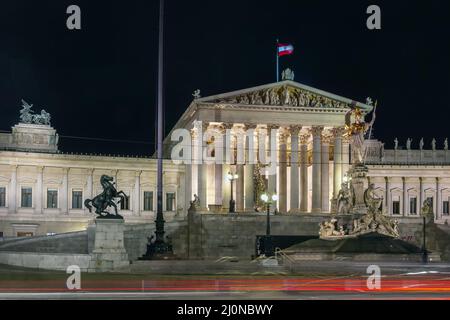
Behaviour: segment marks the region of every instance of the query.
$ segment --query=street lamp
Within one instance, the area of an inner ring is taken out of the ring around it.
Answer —
[[[422,261],[425,265],[428,261],[428,254],[426,246],[426,215],[424,214],[422,214],[423,222],[423,235],[422,252]]]
[[[278,196],[274,193],[271,197],[267,194],[265,193],[261,195],[261,199],[266,205],[267,212],[266,229],[266,235],[264,245],[264,253],[266,257],[269,257],[274,255],[274,251],[273,244],[270,227],[270,205],[278,200]]]
[[[229,207],[229,213],[235,213],[235,201],[233,198],[233,181],[238,179],[240,177],[236,174],[232,174],[231,172],[228,172],[227,177],[227,178],[230,182],[231,188],[231,193]]]

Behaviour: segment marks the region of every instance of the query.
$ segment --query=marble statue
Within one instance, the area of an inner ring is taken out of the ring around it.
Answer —
[[[433,206],[431,202],[431,199],[425,199],[423,203],[422,210],[421,209],[422,215],[432,215],[433,213]]]
[[[346,214],[350,213],[352,199],[351,198],[351,194],[347,183],[342,183],[341,188],[341,189],[338,194],[337,199],[337,213],[342,214]]]
[[[345,136],[351,137],[351,147],[355,156],[354,163],[363,163],[365,159],[366,153],[364,144],[365,136],[366,132],[372,127],[375,121],[376,117],[375,108],[374,110],[371,121],[368,123],[365,122],[364,117],[360,108],[356,106],[346,117]],[[355,122],[351,124],[349,123],[351,114],[353,114],[355,118]]]
[[[366,104],[370,106],[374,105],[373,104],[373,100],[369,97],[367,97],[366,100]]]
[[[448,140],[447,137],[444,141],[444,150],[448,150]]]
[[[192,201],[190,201],[190,208],[188,209],[193,210],[197,210],[200,206],[200,200],[197,194],[194,194],[194,200]]]
[[[407,150],[411,150],[411,146],[412,140],[411,138],[408,138],[406,144]]]
[[[398,148],[398,140],[396,137],[394,140],[394,149],[397,150]]]
[[[436,142],[435,138],[433,138],[431,143],[432,147],[433,152],[435,149],[436,151]]]
[[[368,209],[368,213],[377,213],[381,212],[381,209],[383,201],[383,197],[378,197],[375,192],[375,186],[372,182],[365,191],[364,194],[364,201]]]
[[[320,230],[319,228],[319,233],[320,237],[330,237],[343,236],[345,235],[345,231],[344,231],[342,226],[340,226],[338,231],[337,223],[337,219],[333,218],[332,218],[328,221],[324,221],[319,224]]]
[[[419,143],[419,149],[422,150],[423,150],[424,142],[423,138],[422,137]]]
[[[200,89],[196,89],[192,95],[194,98],[194,99],[198,99],[201,98],[200,91]]]
[[[283,71],[282,72],[282,80],[289,80],[293,81],[295,76],[293,71],[289,68],[288,68]]]

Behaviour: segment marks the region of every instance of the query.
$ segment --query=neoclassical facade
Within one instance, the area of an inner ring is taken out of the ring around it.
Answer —
[[[281,215],[321,214],[334,212],[333,202],[346,178],[352,160],[350,141],[343,133],[348,113],[356,105],[366,114],[374,109],[370,101],[362,103],[288,80],[280,82],[218,95],[194,99],[165,140],[164,183],[164,213],[166,221],[175,219],[186,220],[188,207],[196,194],[199,204],[198,213],[227,214],[231,198],[235,200],[237,214],[256,214],[261,187],[266,192],[279,195],[275,210]],[[60,233],[84,229],[95,216],[84,207],[84,201],[101,192],[99,178],[103,173],[113,176],[118,190],[122,190],[130,197],[122,205],[121,211],[127,223],[153,223],[156,209],[156,160],[151,158],[121,157],[65,154],[58,150],[58,134],[50,125],[18,123],[9,134],[0,134],[0,235],[7,237]],[[421,205],[425,199],[432,198],[437,223],[444,223],[449,216],[450,178],[450,156],[446,142],[443,149],[437,150],[435,141],[429,151],[421,142],[420,150],[411,150],[411,143],[404,149],[398,146],[393,150],[385,150],[383,144],[376,140],[367,140],[367,160],[369,181],[375,184],[377,193],[384,198],[385,214],[418,220],[420,216]],[[178,143],[184,143],[189,150],[191,161],[175,162],[171,160],[171,152]],[[275,170],[272,175],[259,163],[275,158]],[[188,130],[190,140],[183,142],[174,136],[178,129]],[[228,172],[237,176],[233,181],[227,179]]]

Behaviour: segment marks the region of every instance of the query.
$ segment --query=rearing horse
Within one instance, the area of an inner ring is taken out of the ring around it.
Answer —
[[[84,203],[91,213],[92,211],[92,207],[96,207],[95,213],[101,218],[110,218],[123,219],[122,215],[119,215],[116,203],[112,200],[119,197],[120,199],[118,203],[121,203],[128,196],[122,191],[117,191],[112,182],[114,178],[103,174],[100,179],[100,182],[103,188],[103,192],[92,199],[86,199]],[[115,216],[105,210],[110,206],[114,207]]]

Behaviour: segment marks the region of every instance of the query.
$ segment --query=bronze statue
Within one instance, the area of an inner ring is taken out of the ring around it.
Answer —
[[[103,188],[103,192],[92,199],[86,199],[84,203],[91,213],[92,211],[92,207],[96,208],[95,212],[98,216],[97,218],[122,219],[124,218],[118,214],[117,205],[114,201],[114,198],[120,198],[119,203],[121,203],[128,196],[122,191],[117,191],[114,185],[112,177],[105,175],[101,175],[100,182]],[[115,211],[115,214],[112,214],[105,210],[109,207],[113,207]]]

